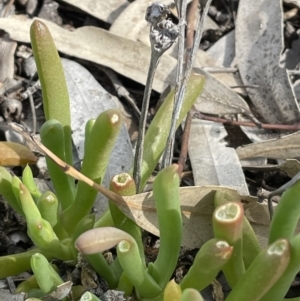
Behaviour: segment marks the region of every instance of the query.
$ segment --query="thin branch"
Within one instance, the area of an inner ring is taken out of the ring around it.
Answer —
[[[168,137],[166,149],[163,158],[162,167],[165,167],[171,164],[174,145],[174,141],[177,119],[178,121],[180,111],[182,104],[187,84],[192,71],[192,67],[193,67],[197,52],[198,51],[204,28],[204,24],[205,18],[208,12],[208,10],[211,0],[207,0],[205,6],[200,8],[199,16],[197,22],[197,28],[194,43],[191,54],[189,57],[184,78],[179,89],[178,97],[175,101],[175,106],[173,111],[172,122],[170,132]]]
[[[188,143],[192,121],[192,114],[189,112],[186,118],[183,136],[182,138],[181,149],[178,161],[178,168],[177,172],[180,176],[182,174],[184,167],[184,165],[187,159],[188,147]]]
[[[143,151],[145,131],[150,98],[155,72],[159,62],[160,54],[152,50],[151,55],[151,59],[145,88],[144,93],[142,107],[141,112],[141,116],[139,124],[139,130],[136,148],[135,154],[134,165],[134,169],[133,176],[137,189],[137,193],[141,192],[140,191],[141,172],[143,156]]]
[[[254,122],[244,121],[239,121],[216,117],[206,115],[200,112],[195,112],[197,113],[194,113],[193,117],[204,120],[212,121],[225,124],[240,126],[254,127],[262,129],[275,130],[296,131],[300,130],[300,123],[296,123],[291,125],[287,124],[270,124],[260,123],[258,124]]]
[[[29,100],[32,116],[33,126],[32,130],[32,134],[35,135],[36,133],[37,122],[36,117],[36,113],[33,99],[32,94],[29,94]]]
[[[178,173],[182,178],[182,174],[184,167],[184,165],[187,159],[188,147],[188,143],[192,121],[192,114],[189,112],[187,115],[185,122],[184,130],[182,140],[180,153],[178,161]],[[195,12],[196,12],[199,4],[199,0],[193,0],[188,12],[187,17],[187,24],[186,45],[187,49],[191,49],[194,43],[195,20],[196,16]],[[186,61],[188,59],[187,55],[186,57]]]
[[[147,22],[151,24],[150,29],[151,55],[150,65],[147,78],[144,94],[139,127],[139,134],[137,142],[134,164],[133,176],[137,189],[137,193],[139,193],[141,189],[140,185],[141,179],[141,172],[143,156],[143,150],[145,131],[150,98],[155,72],[159,62],[160,58],[166,50],[170,48],[178,36],[178,27],[170,20],[166,20],[166,19],[170,12],[168,6],[158,3],[153,3],[152,5],[148,6],[145,18]]]

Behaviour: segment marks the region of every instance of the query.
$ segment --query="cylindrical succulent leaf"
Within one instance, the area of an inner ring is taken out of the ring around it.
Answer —
[[[147,272],[147,271],[140,257],[138,248],[136,243],[132,236],[125,232],[116,228],[106,227],[108,228],[97,228],[88,231],[79,236],[75,243],[77,249],[84,254],[93,254],[107,250],[117,245],[117,249],[118,259],[124,271],[140,295],[145,298],[152,298],[160,294],[162,291],[160,287]]]
[[[187,288],[189,289],[184,290],[182,294],[181,301],[204,301],[204,300],[201,295],[197,290],[191,288]]]
[[[290,241],[291,245],[291,259],[289,263],[287,268],[282,275],[266,294],[262,297],[260,301],[270,301],[268,300],[277,301],[282,301],[286,295],[291,286],[291,284],[294,280],[300,269],[300,234],[295,235]]]
[[[32,256],[32,257],[30,261],[31,267],[33,271],[40,288],[44,293],[48,294],[55,290],[57,286],[63,283],[63,281],[48,261],[42,254],[37,253]]]
[[[243,243],[243,258],[245,266],[246,270],[247,269],[261,250],[261,248],[256,235],[254,231],[247,218],[244,215],[243,222],[243,239],[242,237]],[[232,201],[237,201],[237,193],[233,191],[229,191],[227,190],[225,191],[219,190],[215,192],[214,201],[215,207]]]
[[[58,201],[55,194],[50,191],[45,191],[40,197],[37,202],[37,206],[41,214],[42,218],[49,222],[52,227],[53,227],[57,224],[58,206]]]
[[[233,252],[231,257],[227,263],[223,267],[223,271],[230,286],[234,287],[244,273],[245,269],[243,260],[242,247],[243,221],[244,216],[243,213],[243,207],[241,203],[235,202],[228,202],[216,208],[213,214],[213,228],[215,237],[218,239],[224,240],[229,243],[229,245],[233,246]]]
[[[22,181],[25,186],[26,184],[26,186],[30,192],[35,202],[37,202],[37,201],[41,195],[41,193],[36,184],[34,180],[31,168],[27,165],[24,169],[22,175]]]
[[[174,280],[170,280],[172,281],[169,281],[164,290],[163,299],[163,301],[180,301],[181,299],[182,292],[180,287]]]
[[[134,222],[124,215],[122,211],[111,201],[109,201],[109,206],[110,212],[114,222],[114,226],[126,232],[132,236],[135,240],[138,246],[140,252],[140,256],[145,265],[144,250],[141,229]],[[128,196],[136,194],[136,187],[133,179],[129,174],[125,173],[121,173],[113,177],[110,184],[110,190],[122,196]]]
[[[43,252],[47,259],[50,260],[54,257],[36,248],[35,249],[29,250],[25,252],[21,253],[3,256],[0,256],[0,267],[1,265],[0,274],[0,279],[3,279],[7,277],[19,274],[25,271],[30,269],[30,259],[32,255],[38,252]]]
[[[269,240],[269,244],[273,243],[276,240],[280,238],[285,238],[289,240],[294,236],[295,230],[299,221],[300,215],[300,181],[297,181],[295,184],[282,194],[280,201],[276,207],[272,220],[270,228]]]
[[[43,98],[43,103],[46,120],[55,119],[59,121],[62,125],[64,130],[64,142],[66,157],[66,162],[72,166],[72,152],[71,129],[71,119],[69,95],[62,65],[57,50],[50,32],[46,25],[42,21],[35,19],[32,24],[30,30],[30,37],[35,60],[39,77],[41,83]]]
[[[93,228],[95,221],[95,214],[90,214],[86,216],[78,223],[78,224],[72,237],[72,239],[71,246],[73,250],[74,258],[76,258],[78,253],[77,249],[75,247],[75,242],[78,237],[83,233]]]
[[[225,241],[217,239],[211,239],[202,246],[198,252],[194,260],[193,264],[190,268],[188,272],[180,283],[180,286],[183,291],[188,288],[193,288],[199,291],[203,290],[206,287],[213,282],[213,281],[222,268],[228,261],[231,257],[233,252],[233,247],[231,246]]]
[[[17,176],[13,176],[12,178],[11,185],[13,192],[18,203],[21,207],[22,208],[22,205],[20,199],[20,184],[22,184],[22,182]],[[21,209],[22,211],[22,215],[24,215],[23,210],[24,209]]]
[[[65,209],[73,203],[75,196],[75,188],[74,179],[66,174],[53,160],[46,156],[46,161],[48,169],[55,191],[56,195],[58,199],[62,209]],[[42,127],[40,133],[41,139],[43,144],[51,151],[62,160],[66,163],[66,158],[64,138],[65,134],[62,124],[56,120],[52,119],[45,122]]]
[[[260,301],[265,294],[269,291],[276,282],[282,276],[289,264],[291,256],[291,252],[290,243],[285,239],[279,239],[262,251],[260,253],[253,262],[230,293],[226,300],[227,301]]]
[[[3,197],[13,209],[17,211],[20,215],[24,216],[23,212],[22,207],[18,199],[15,195],[12,185],[12,177],[11,175],[4,167],[0,166],[0,193]]]
[[[24,184],[20,184],[20,199],[25,216],[28,230],[28,234],[36,246],[56,256],[61,259],[65,259],[61,249],[60,243],[54,231],[49,222],[43,219],[39,211],[28,190]]]
[[[153,193],[157,210],[160,234],[160,246],[157,258],[153,265],[159,274],[159,283],[161,287],[165,287],[175,269],[178,259],[181,245],[182,233],[182,220],[179,195],[179,177],[177,173],[178,165],[174,164],[160,171],[155,180],[153,186]]]
[[[150,125],[146,133],[145,137],[143,155],[143,163],[141,169],[141,176],[140,191],[142,191],[158,162],[165,148],[171,125],[173,102],[174,104],[174,89],[168,95],[160,107]],[[192,74],[188,83],[179,117],[177,121],[176,127],[178,127],[200,94],[203,89],[205,78],[201,75]]]
[[[87,260],[89,263],[98,274],[106,281],[108,286],[110,289],[114,289],[117,287],[118,283],[118,279],[117,275],[111,265],[109,265],[104,256],[102,253],[97,253],[93,254],[86,254],[85,256]]]
[[[89,142],[88,142],[91,135],[92,129],[95,123],[96,119],[91,119],[89,120],[88,120],[85,126],[85,134],[84,149],[84,153],[86,153],[88,145],[89,145]]]
[[[88,140],[88,144],[86,147],[86,152],[83,160],[81,172],[98,184],[102,182],[109,160],[110,154],[115,142],[122,124],[122,119],[120,111],[115,109],[111,109],[104,112],[99,115],[94,124]],[[65,210],[62,214],[62,222],[66,230],[71,234],[73,233],[78,222],[86,215],[90,213],[97,194],[96,190],[83,182],[79,182],[77,188],[77,194],[74,203]]]
[[[38,283],[37,282],[36,277],[33,275],[29,277],[24,281],[19,284],[16,289],[16,293],[20,293],[23,292],[25,293],[33,289],[38,289],[39,287]]]
[[[85,292],[81,297],[80,301],[101,301],[98,297],[93,294],[89,292]]]

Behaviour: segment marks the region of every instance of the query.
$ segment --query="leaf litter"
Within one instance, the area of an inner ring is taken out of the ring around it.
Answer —
[[[284,67],[279,67],[280,54],[282,50],[282,13],[278,0],[272,6],[269,1],[260,1],[261,6],[241,0],[236,25],[235,39],[236,49],[230,47],[223,56],[217,53],[217,43],[211,49],[214,59],[208,55],[210,51],[204,52],[199,50],[197,67],[220,66],[230,67],[229,61],[234,57],[234,49],[237,55],[231,66],[237,63],[244,85],[256,87],[246,88],[250,98],[260,116],[273,123],[293,123],[299,121],[299,109],[290,82],[289,76]],[[146,43],[146,38],[139,30],[131,42],[128,36],[118,37],[104,30],[90,26],[76,29],[72,32],[61,28],[48,22],[59,50],[65,54],[89,60],[112,68],[119,73],[143,84],[145,83],[146,71],[149,61],[149,47],[141,43]],[[285,159],[299,157],[299,143],[298,132],[280,139],[254,144],[235,150],[226,146],[223,140],[226,135],[226,131],[223,126],[208,122],[201,122],[202,131],[207,132],[204,136],[198,135],[199,129],[192,132],[190,142],[195,153],[203,148],[208,151],[210,156],[215,158],[206,166],[202,163],[193,167],[195,183],[201,178],[201,171],[211,164],[216,176],[225,173],[224,165],[229,164],[238,165],[240,178],[233,176],[230,184],[239,189],[239,184],[243,187],[239,191],[241,195],[247,194],[247,187],[237,158],[263,156],[276,159],[281,158]],[[233,118],[244,113],[251,114],[248,104],[228,87],[236,84],[228,78],[233,78],[232,74],[225,73],[215,73],[211,75],[207,73],[206,78],[208,83],[203,94],[195,106],[197,110],[207,114],[224,115],[229,114]],[[203,239],[207,239],[211,234],[207,226],[213,209],[213,193],[218,189],[229,189],[218,186],[225,184],[220,181],[216,187],[195,187],[181,188],[183,206],[187,206],[183,211],[185,223],[191,232],[184,235],[187,240],[184,245],[191,246],[196,246],[197,242],[192,240],[198,233],[202,234],[199,230],[203,228]],[[258,204],[256,199],[251,199],[245,208],[247,217],[254,223],[256,232],[262,237],[260,241],[264,244],[269,220],[267,208],[264,204]],[[74,5],[102,20],[113,24],[111,28],[112,33],[117,14],[121,20],[127,9],[134,4],[143,1],[136,1],[130,4],[119,1],[108,1],[107,4],[114,2],[117,6],[108,5],[108,9],[103,17],[98,11],[93,11],[87,6],[94,1],[85,1]],[[30,20],[15,16],[8,19],[0,19],[0,27],[9,32],[12,39],[29,43],[28,35]],[[164,55],[161,68],[157,74],[154,89],[160,93],[168,85],[174,85],[176,60],[170,55]],[[138,200],[128,199],[136,208],[142,204],[142,208],[132,210],[141,210],[145,216],[138,223],[152,233],[157,234],[157,222],[154,217],[149,215],[144,205],[153,206],[150,193],[137,196]],[[299,163],[287,160],[287,164],[280,165],[291,177],[296,171],[292,168]],[[191,218],[195,209],[197,214],[208,214],[204,221],[206,229]],[[198,140],[206,139],[205,135],[212,140],[213,144],[196,145]],[[287,0],[283,2],[296,6],[300,3],[295,0]],[[75,50],[74,48],[78,40],[82,41]],[[241,87],[233,90],[240,92],[245,88]],[[225,155],[225,150],[231,152],[231,156]],[[232,39],[234,33],[230,33],[227,37]],[[184,196],[185,189],[191,193]],[[255,32],[251,29],[259,24]],[[196,194],[197,198],[192,198],[190,194]],[[129,213],[136,218],[136,213]],[[191,161],[193,155],[190,148]],[[263,53],[269,53],[265,58]],[[218,82],[215,77],[219,79],[222,83]],[[245,53],[240,53],[243,48]],[[197,160],[202,158],[198,155]],[[248,21],[242,24],[244,20]]]

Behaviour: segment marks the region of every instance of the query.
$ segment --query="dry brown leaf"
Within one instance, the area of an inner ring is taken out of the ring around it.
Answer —
[[[0,142],[0,165],[3,166],[17,166],[29,164],[34,164],[37,162],[37,158],[30,149],[25,146],[24,145],[12,142]]]
[[[150,60],[150,47],[123,37],[117,36],[105,30],[90,26],[82,27],[72,31],[66,30],[47,20],[42,20],[48,27],[54,39],[57,49],[61,52],[76,57],[89,60],[98,64],[110,67],[117,72],[142,84],[145,84]],[[153,84],[153,89],[161,93],[168,85],[174,86],[175,82],[177,60],[165,53],[160,60]],[[30,43],[29,34],[29,30],[32,20],[24,16],[14,16],[10,18],[0,18],[0,28],[8,32],[11,38],[15,40]],[[202,60],[197,60],[198,64],[208,64],[212,61],[206,54],[204,57],[205,52],[201,52]],[[222,80],[228,84],[234,84],[234,80],[227,81],[224,77],[227,74],[215,74],[216,77],[222,76]],[[206,83],[204,90],[213,91],[215,87],[211,87]],[[235,98],[231,92],[230,98],[235,99]],[[225,114],[229,111],[223,110],[222,113]],[[209,101],[214,101],[210,96]],[[210,81],[214,85],[217,83]],[[232,106],[228,109],[232,111]],[[201,97],[203,100],[203,92]]]
[[[213,237],[212,220],[212,214],[214,210],[214,195],[217,190],[228,192],[236,196],[237,201],[242,199],[244,204],[245,214],[251,223],[256,233],[261,245],[266,245],[267,241],[269,225],[269,216],[267,204],[258,204],[256,198],[248,196],[241,196],[234,190],[226,187],[214,186],[194,186],[192,187],[184,187],[180,188],[180,197],[183,220],[183,239],[182,244],[189,248],[194,248],[199,247],[208,240]],[[126,203],[120,202],[116,202],[116,204],[128,218],[133,220],[142,228],[158,236],[159,236],[158,223],[154,200],[152,191],[134,196],[124,197]]]
[[[283,25],[282,4],[282,0],[259,0],[255,1],[241,0],[239,4],[236,22],[236,57],[241,77],[245,85],[257,85],[257,88],[247,88],[248,95],[259,113],[268,123],[279,123],[292,124],[300,121],[300,113],[299,106],[293,92],[287,70],[279,66],[279,62],[283,46]]]
[[[89,26],[82,27],[72,31],[62,28],[52,22],[42,19],[49,29],[54,40],[58,51],[79,58],[91,61],[108,67],[123,75],[145,85],[150,61],[151,51],[150,47],[134,41],[113,34],[103,29],[95,27]],[[0,18],[0,28],[6,31],[10,34],[10,38],[21,42],[30,43],[29,32],[32,21],[25,16],[20,15],[7,18]],[[176,60],[168,55],[163,55],[160,60],[155,76],[153,87],[154,90],[161,92],[169,85],[174,85],[175,81],[176,73],[175,69],[176,65]]]
[[[228,135],[223,125],[223,124],[196,119],[193,119],[191,124],[190,133],[188,144],[188,150],[193,171],[194,182],[196,186],[211,185],[217,185],[229,187],[237,190],[241,194],[249,195],[249,193],[244,174],[238,157],[236,153],[235,149],[226,146],[225,137]]]
[[[289,159],[287,160],[279,166],[280,170],[281,170],[287,173],[289,177],[293,178],[294,176],[300,172],[300,162],[298,160],[294,159]]]
[[[243,146],[237,148],[236,151],[240,159],[259,157],[264,157],[278,159],[289,159],[299,157],[300,151],[300,132],[297,132],[290,135],[287,135],[281,138],[277,139],[273,139],[261,142],[251,144]]]
[[[68,3],[71,5],[77,7],[91,15],[95,17],[111,24],[125,8],[129,5],[128,1],[124,0],[107,0],[103,1],[93,0],[64,0],[62,1]]]

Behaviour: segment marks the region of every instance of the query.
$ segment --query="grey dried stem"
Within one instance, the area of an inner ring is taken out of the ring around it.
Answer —
[[[184,64],[185,34],[186,20],[187,0],[182,0],[176,2],[179,19],[179,26],[178,49],[178,57],[177,68],[176,81],[175,90],[174,105],[173,116],[170,131],[162,161],[162,166],[163,168],[171,164],[171,159],[173,155],[174,140],[176,128],[176,122],[173,121],[176,105],[179,101],[179,94],[182,83],[184,71]],[[170,139],[170,135],[172,135],[172,139]]]
[[[172,162],[176,125],[184,96],[187,83],[191,74],[197,52],[198,51],[204,28],[204,24],[206,16],[208,12],[208,9],[211,3],[211,0],[200,0],[200,8],[199,15],[197,20],[197,24],[193,47],[188,59],[187,65],[184,77],[182,81],[176,82],[176,85],[180,85],[176,90],[178,91],[175,96],[174,103],[174,107],[170,132],[168,137],[166,149],[164,153],[163,158],[162,166],[163,168],[171,164]],[[183,0],[181,4],[183,4]]]
[[[133,176],[137,189],[137,193],[141,192],[140,181],[141,183],[141,170],[143,155],[143,149],[145,130],[150,98],[154,77],[160,58],[166,50],[170,48],[178,36],[178,27],[172,21],[167,19],[167,18],[170,13],[168,6],[160,3],[153,3],[152,5],[148,6],[145,18],[150,25],[151,58],[144,92],[143,101],[139,126],[139,133],[136,148]]]

